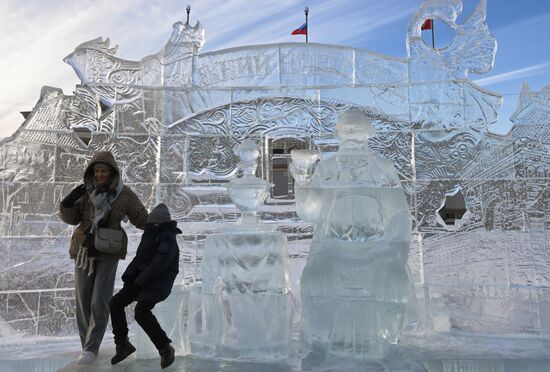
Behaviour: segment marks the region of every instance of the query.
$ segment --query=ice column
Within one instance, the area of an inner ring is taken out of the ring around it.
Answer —
[[[240,167],[245,175],[229,183],[228,190],[231,198],[242,213],[242,217],[236,225],[226,226],[221,233],[209,235],[206,239],[202,267],[203,282],[202,291],[202,326],[200,338],[202,345],[194,342],[196,353],[221,358],[233,358],[259,360],[287,359],[289,351],[291,313],[289,267],[285,235],[261,223],[256,218],[257,209],[269,194],[271,184],[255,176],[256,167],[259,151],[256,144],[250,140],[245,140],[240,145],[237,152],[241,160]]]
[[[387,356],[389,344],[396,342],[403,326],[404,314],[409,292],[409,281],[406,266],[410,238],[411,222],[407,201],[392,162],[380,158],[367,148],[367,139],[375,133],[367,116],[359,111],[346,111],[339,117],[335,132],[341,143],[336,156],[318,162],[318,155],[312,150],[292,151],[291,171],[296,181],[296,208],[300,218],[317,224],[306,265],[301,278],[301,292],[303,307],[302,338],[305,342],[303,365],[313,366],[322,363],[329,354],[369,360],[379,360]]]

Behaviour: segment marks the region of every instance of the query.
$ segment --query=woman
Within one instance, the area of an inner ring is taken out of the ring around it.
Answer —
[[[109,303],[113,293],[116,272],[119,259],[124,259],[127,252],[127,237],[123,230],[122,248],[116,253],[110,254],[97,251],[94,246],[94,232],[101,228],[122,230],[120,223],[127,216],[133,225],[143,230],[147,221],[147,211],[137,196],[128,186],[124,186],[115,159],[109,151],[95,153],[84,173],[84,183],[75,188],[60,203],[60,218],[66,223],[78,226],[72,235],[69,252],[71,258],[75,260],[75,286],[77,323],[83,351],[78,359],[78,364],[91,364],[96,358],[109,319]]]

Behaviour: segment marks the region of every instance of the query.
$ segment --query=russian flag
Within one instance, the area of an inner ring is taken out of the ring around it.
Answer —
[[[292,31],[291,35],[307,35],[307,23],[305,23],[298,28],[293,31]]]

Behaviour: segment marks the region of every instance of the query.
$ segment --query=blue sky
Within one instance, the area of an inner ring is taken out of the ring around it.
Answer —
[[[202,52],[243,45],[303,41],[303,36],[290,36],[290,32],[301,25],[304,19],[303,9],[306,5],[310,7],[309,26],[311,42],[347,45],[397,57],[406,57],[406,35],[409,18],[420,6],[422,0],[222,0],[164,0],[160,1],[138,0],[122,0],[115,2],[108,0],[1,0],[0,7],[0,83],[0,137],[10,135],[23,121],[19,111],[31,110],[38,98],[41,86],[48,85],[62,88],[66,94],[71,94],[78,80],[71,68],[61,60],[79,44],[99,36],[110,37],[112,45],[119,44],[118,57],[138,60],[161,49],[169,37],[174,22],[185,19],[185,4],[192,4],[191,23],[200,20],[206,30],[206,43]],[[537,91],[550,82],[550,0],[487,0],[487,23],[492,34],[497,38],[498,47],[494,70],[484,75],[470,75],[471,79],[487,89],[504,94],[504,105],[499,114],[499,122],[490,129],[505,133],[511,125],[508,119],[513,112],[522,81],[527,81],[532,89]],[[436,23],[436,41],[438,45],[449,40],[450,35],[441,24]],[[458,21],[462,21],[477,6],[477,0],[463,0],[463,12]]]

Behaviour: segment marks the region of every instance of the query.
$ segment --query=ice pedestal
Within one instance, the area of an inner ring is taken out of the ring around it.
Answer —
[[[345,356],[349,355],[363,359],[382,359],[387,355],[389,345],[396,342],[402,328],[408,296],[408,276],[402,265],[404,247],[398,245],[381,247],[371,243],[358,243],[327,241],[313,241],[306,266],[301,279],[305,337],[311,344],[311,349],[321,348],[332,353]]]
[[[341,115],[336,128],[341,144],[336,156],[317,163],[318,159],[311,151],[293,151],[291,171],[297,183],[296,194],[297,213],[305,220],[316,223],[315,234],[301,280],[301,290],[303,311],[302,324],[304,345],[302,367],[311,368],[324,362],[330,354],[368,360],[381,360],[388,356],[390,344],[396,343],[403,327],[406,306],[411,288],[406,265],[410,241],[411,220],[405,195],[392,163],[377,156],[367,148],[367,139],[375,133],[363,112],[349,111]]]
[[[209,236],[206,240],[203,260],[202,321],[201,350],[192,350],[192,352],[217,357],[264,360],[287,358],[289,351],[291,316],[291,306],[289,273],[285,236],[279,232],[251,232],[223,233]]]

